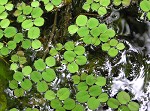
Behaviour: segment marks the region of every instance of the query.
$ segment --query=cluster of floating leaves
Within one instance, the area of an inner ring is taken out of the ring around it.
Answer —
[[[81,38],[85,44],[80,45],[77,45],[74,41],[69,41],[64,44],[58,43],[50,49],[49,54],[46,58],[35,58],[32,65],[31,63],[29,66],[26,56],[23,51],[18,51],[12,54],[10,62],[11,62],[10,69],[14,71],[13,78],[9,83],[9,88],[14,92],[14,96],[18,98],[25,96],[26,93],[31,91],[34,85],[36,88],[37,92],[44,96],[45,99],[50,102],[50,106],[57,111],[63,111],[67,110],[78,111],[84,111],[87,105],[89,109],[93,110],[97,109],[101,104],[106,103],[110,108],[114,109],[118,109],[120,111],[138,111],[139,107],[138,103],[131,101],[130,95],[123,91],[117,94],[117,99],[113,98],[110,98],[103,88],[106,84],[106,78],[92,74],[88,74],[84,73],[78,76],[76,73],[80,70],[80,66],[87,64],[86,49],[85,51],[84,45],[86,44],[89,45],[91,44],[96,46],[101,45],[103,51],[106,51],[111,57],[115,57],[118,53],[120,51],[124,49],[125,45],[116,39],[114,30],[110,28],[109,29],[105,23],[99,23],[99,20],[95,18],[89,18],[84,15],[79,15],[76,19],[76,24],[68,26],[68,30],[71,35],[77,33]],[[29,49],[36,50],[42,47],[42,43],[39,39],[41,32],[40,27],[44,25],[45,20],[42,16],[44,11],[40,6],[42,1],[47,12],[51,11],[62,3],[62,0],[45,0],[33,1],[29,4],[22,2],[17,4],[15,12],[13,14],[17,19],[18,24],[21,26],[21,30],[17,30],[17,27],[12,26],[11,22],[7,17],[9,14],[6,12],[12,11],[14,6],[7,0],[0,0],[0,39],[6,38],[5,43],[0,41],[0,55],[4,57],[14,50],[19,46],[25,50]],[[71,96],[71,92],[70,88],[66,87],[62,87],[54,90],[51,88],[53,82],[57,79],[56,64],[58,62],[67,66],[67,70],[71,73],[74,73],[77,75],[71,75],[71,80],[76,91],[76,93],[74,97]],[[107,12],[107,8],[110,4],[110,0],[87,0],[85,4],[83,5],[83,9],[87,10],[92,9],[93,11],[97,11],[99,15],[104,16]],[[122,2],[122,4],[127,6],[127,0],[120,1],[118,0],[114,0],[114,5],[119,6]],[[57,61],[57,54],[58,56],[62,50],[63,54],[62,60],[58,59]],[[26,108],[25,111],[38,111],[38,109],[34,108]],[[18,109],[14,108],[9,111],[18,111]]]
[[[148,0],[144,0],[140,2],[140,7],[142,10],[143,11],[146,13],[146,17],[147,17],[149,21],[150,19],[150,1]]]
[[[102,45],[102,49],[103,51],[107,51],[108,53],[111,57],[115,57],[118,53],[119,51],[124,49],[125,48],[124,44],[120,42],[115,38],[115,34],[116,34],[114,30],[110,28],[108,28],[106,24],[102,23],[98,23],[100,22],[95,18],[92,18],[88,19],[87,16],[83,15],[79,15],[76,19],[76,24],[74,25],[70,25],[68,28],[69,33],[73,35],[73,34],[77,33],[82,39],[85,44],[92,44],[96,46],[100,45],[100,44]]]
[[[131,0],[113,0],[113,4],[116,6],[120,6],[122,4],[124,6],[129,6],[131,2]]]
[[[106,14],[107,14],[107,8],[109,5],[110,4],[110,0],[86,0],[86,1],[83,6],[82,8],[87,11],[89,11],[91,8],[91,10],[96,12],[101,16],[102,16]]]

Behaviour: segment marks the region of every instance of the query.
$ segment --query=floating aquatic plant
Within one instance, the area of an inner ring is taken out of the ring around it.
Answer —
[[[144,0],[140,2],[140,7],[142,10],[143,11],[146,13],[146,17],[147,17],[149,21],[150,19],[150,1],[148,0]]]

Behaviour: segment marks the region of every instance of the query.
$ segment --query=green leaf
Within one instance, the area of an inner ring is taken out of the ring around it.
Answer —
[[[81,80],[86,80],[86,77],[89,75],[86,73],[82,73],[81,76]]]
[[[15,54],[11,56],[11,60],[14,62],[17,62],[19,59],[18,55]]]
[[[3,48],[4,44],[0,42],[0,49]]]
[[[31,13],[31,15],[33,18],[37,18],[41,16],[42,16],[43,12],[43,10],[39,7],[37,7],[33,9]]]
[[[113,98],[109,98],[108,102],[107,100],[107,104],[110,108],[114,109],[118,108],[120,104],[118,100]]]
[[[5,28],[4,32],[4,36],[8,38],[13,37],[17,32],[16,28],[14,27],[8,27],[6,28]]]
[[[97,109],[100,105],[100,101],[94,97],[92,97],[88,99],[87,104],[89,108],[89,109],[93,110]]]
[[[46,65],[44,61],[42,60],[44,59],[39,59],[34,62],[34,66],[37,70],[42,71],[46,68]]]
[[[125,47],[126,46],[122,43],[118,43],[116,47],[118,50],[123,50]]]
[[[58,52],[55,48],[51,48],[51,50],[49,52],[50,55],[53,56],[57,55],[58,53]]]
[[[89,94],[94,97],[95,97],[101,94],[102,92],[102,88],[101,90],[100,86],[96,85],[94,85],[90,87],[89,90]]]
[[[51,0],[52,4],[54,4],[56,6],[60,5],[62,1],[63,0]]]
[[[102,44],[102,50],[104,51],[108,51],[110,48],[110,44],[106,43]]]
[[[132,102],[132,101],[128,103],[128,108],[132,111],[139,111],[140,105],[138,103],[134,102]]]
[[[108,52],[108,54],[112,57],[113,57],[117,56],[118,52],[118,50],[114,48],[110,48]]]
[[[25,79],[25,80],[21,82],[21,86],[23,89],[28,91],[29,90],[32,88],[32,83],[29,79]]]
[[[91,29],[97,27],[99,25],[99,21],[98,20],[94,18],[90,18],[87,22],[87,27],[89,27]]]
[[[32,48],[35,49],[39,49],[42,45],[42,43],[38,40],[33,40],[32,43]]]
[[[41,17],[37,18],[34,20],[34,25],[37,26],[43,26],[44,24],[44,19]]]
[[[28,38],[33,39],[35,39],[39,37],[40,35],[40,29],[37,27],[31,27],[28,32]]]
[[[66,50],[71,51],[69,50],[74,50],[75,44],[74,46],[74,42],[70,41],[68,42],[66,42],[64,46]]]
[[[13,41],[17,43],[21,42],[22,40],[23,42],[23,37],[24,37],[22,33],[17,33],[14,37]]]
[[[70,90],[67,88],[62,88],[57,91],[57,96],[60,100],[64,100],[68,98],[70,95]]]
[[[46,65],[50,67],[55,66],[56,62],[55,58],[51,56],[50,56],[46,58],[45,63],[48,64]]]
[[[0,15],[0,19],[4,19],[7,18],[8,14],[6,11],[4,13],[3,11]]]
[[[99,7],[98,12],[98,14],[102,16],[106,14],[107,12],[106,8],[104,7]]]
[[[17,18],[17,22],[21,23],[22,22],[26,19],[26,16],[24,15],[19,15]],[[31,24],[30,23],[30,25],[31,25]]]
[[[100,102],[106,102],[107,101],[109,97],[107,93],[101,93],[98,98]]]
[[[107,25],[103,23],[104,24],[101,24],[97,27],[100,29],[100,33],[104,33],[108,30]]]
[[[110,0],[100,0],[100,4],[105,7],[106,7],[110,4]]]
[[[86,83],[89,85],[93,85],[95,83],[96,79],[93,75],[88,75],[86,78]]]
[[[33,25],[33,23],[31,19],[27,20],[26,20],[22,22],[22,27],[25,29],[30,29]]]
[[[71,77],[74,83],[74,84],[78,84],[80,81],[80,76],[76,75],[74,75]]]
[[[82,46],[77,46],[74,48],[74,52],[78,55],[83,55],[85,52],[85,48]]]
[[[7,4],[8,0],[1,0],[0,3],[0,5],[4,5]]]
[[[53,81],[56,77],[56,74],[54,70],[50,68],[46,69],[46,71],[42,72],[42,76],[45,81],[49,82]]]
[[[73,62],[69,64],[68,63],[67,69],[68,69],[70,73],[74,73],[78,71],[79,69],[78,65],[74,62]]]
[[[18,65],[16,63],[12,63],[10,66],[10,70],[16,71],[18,69]]]
[[[18,88],[18,82],[15,80],[11,80],[9,84],[9,88],[14,89]]]
[[[57,43],[56,46],[56,50],[61,50],[63,47],[64,46],[60,43]]]
[[[39,93],[47,91],[48,87],[48,84],[44,81],[40,81],[42,82],[38,82],[37,85],[37,91],[41,92]]]
[[[46,91],[46,92],[44,96],[44,98],[48,100],[52,100],[56,98],[56,97],[55,93],[51,90],[50,90]]]
[[[118,93],[117,96],[118,101],[122,104],[127,104],[130,100],[130,95],[124,91],[122,91]]]
[[[25,39],[22,43],[21,47],[22,45],[22,48],[26,49],[30,48],[32,43],[31,42],[29,39]]]
[[[23,96],[25,91],[23,90],[25,89],[19,88],[18,88],[14,90],[14,95],[17,97],[22,97]]]
[[[120,107],[119,105],[118,111],[130,111],[132,110],[128,110],[130,109],[125,105],[121,105]]]
[[[74,108],[75,106],[75,101],[73,99],[69,98],[68,98],[64,100],[64,106],[63,106],[66,110],[70,110]]]
[[[85,26],[87,23],[88,18],[84,15],[79,15],[76,19],[76,24],[79,26]]]
[[[54,5],[50,3],[49,3],[45,5],[45,9],[48,11],[52,11],[54,7]]]
[[[96,80],[95,84],[99,86],[105,86],[106,84],[106,78],[99,76],[96,78]]]
[[[23,9],[23,14],[25,15],[29,15],[32,11],[33,8],[29,6],[25,6]]]
[[[3,35],[3,30],[0,29],[0,40],[2,38],[4,34]]]
[[[7,28],[8,27],[10,23],[9,19],[5,19],[1,20],[0,24],[1,28]]]
[[[75,34],[78,30],[78,26],[76,25],[70,25],[68,28],[68,30],[71,35]]]
[[[75,61],[74,60],[76,56],[76,54],[72,51],[65,51],[64,55],[64,59],[69,62]]]
[[[16,47],[17,46],[15,41],[10,41],[7,43],[8,47],[7,45],[8,49],[14,50]]]
[[[93,45],[98,46],[101,42],[99,38],[98,37],[94,37],[93,39],[92,37],[92,44],[95,44]]]
[[[109,39],[109,35],[106,33],[104,33],[100,35],[100,40],[103,42],[107,42]]]
[[[83,103],[87,102],[90,96],[87,91],[80,91],[76,94],[76,98],[78,102]]]
[[[87,58],[84,56],[77,56],[75,61],[77,61],[75,62],[79,65],[85,65],[87,61]]]
[[[32,72],[32,68],[30,66],[26,66],[22,68],[22,71],[23,75],[27,76]]]
[[[84,6],[83,4],[82,9],[86,10],[87,12],[90,8],[90,4],[88,3],[84,3]]]
[[[121,0],[114,0],[113,2],[115,6],[119,6],[122,2]]]
[[[33,1],[31,4],[32,7],[39,7],[40,3],[37,1]]]
[[[148,20],[150,20],[150,12],[148,12],[147,15]]]
[[[0,6],[0,14],[5,11],[5,7],[4,6]]]
[[[93,3],[91,4],[91,8],[93,11],[97,11],[100,6],[100,4],[98,3]]]
[[[16,81],[21,82],[22,81],[24,76],[23,75],[21,72],[18,71],[14,73],[13,77]]]
[[[84,82],[80,82],[77,86],[78,91],[86,91],[88,89],[88,85]]]
[[[76,104],[76,106],[74,107],[75,108],[71,110],[73,111],[84,111],[84,107],[80,104]]]
[[[9,49],[5,47],[3,47],[0,49],[0,53],[5,56],[9,54]]]
[[[54,99],[52,100],[51,100],[50,104],[53,109],[57,109],[61,107],[62,105],[62,104],[59,99]]]
[[[109,43],[110,43],[110,46],[116,46],[118,44],[118,40],[114,39],[111,39]]]
[[[77,34],[81,37],[87,36],[89,33],[89,29],[86,27],[80,27],[77,32]]]
[[[92,40],[92,36],[90,35],[88,35],[83,38],[83,42],[87,44],[91,44]]]
[[[100,35],[100,28],[98,27],[94,27],[96,28],[93,28],[90,32],[92,36],[97,37]]]
[[[38,81],[42,80],[42,76],[40,72],[34,71],[30,74],[30,76],[32,81],[36,82],[40,82]]]
[[[116,35],[116,33],[113,29],[109,29],[104,33],[108,34],[109,37],[112,38]]]

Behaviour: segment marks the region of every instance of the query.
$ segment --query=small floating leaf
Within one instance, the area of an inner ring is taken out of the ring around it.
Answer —
[[[68,42],[66,42],[64,46],[66,50],[71,51],[69,50],[74,50],[75,44],[74,46],[74,42],[70,41]]]
[[[97,27],[99,25],[99,21],[98,20],[94,18],[90,18],[87,22],[87,27],[89,27],[91,29]]]
[[[26,20],[22,22],[22,27],[25,29],[30,29],[33,25],[33,24],[32,20],[28,19],[30,20]]]
[[[118,52],[118,50],[114,48],[110,48],[108,52],[108,54],[112,57],[113,57],[117,56]]]
[[[87,104],[89,108],[89,109],[94,110],[98,108],[100,104],[100,101],[94,97],[92,97],[88,99]]]
[[[89,85],[93,85],[95,83],[96,79],[93,75],[88,75],[86,78],[86,83]]]
[[[47,71],[42,72],[42,76],[45,81],[49,82],[53,81],[56,77],[56,74],[54,70],[50,68],[48,69],[45,70]]]
[[[80,81],[80,76],[76,75],[74,75],[71,77],[74,83],[74,84],[78,84]]]
[[[75,101],[73,99],[69,98],[68,98],[64,100],[64,106],[63,106],[66,110],[70,110],[74,108],[75,106]]]
[[[77,34],[81,37],[87,36],[89,33],[89,29],[86,27],[80,27],[77,32]]]
[[[44,24],[44,19],[41,17],[37,18],[34,20],[34,25],[39,26],[43,26]]]
[[[28,37],[31,39],[35,39],[39,37],[40,35],[40,29],[37,27],[31,27],[28,32]]]
[[[51,100],[50,104],[52,108],[57,109],[61,107],[62,105],[62,104],[59,99],[54,99],[52,100]]]
[[[42,60],[44,59],[39,59],[34,62],[34,66],[37,70],[42,71],[46,68],[46,65],[44,61]]]
[[[44,96],[44,98],[48,100],[52,100],[55,99],[56,95],[55,94],[52,90],[48,90],[48,92],[47,90]]]
[[[96,80],[95,84],[99,86],[105,86],[106,84],[106,78],[100,76],[96,78]]]
[[[75,61],[74,60],[76,56],[76,54],[72,51],[66,51],[64,54],[64,59],[69,62]]]
[[[56,6],[60,5],[62,1],[63,0],[51,0],[52,3]]]
[[[87,58],[84,56],[77,56],[76,59],[76,63],[79,65],[85,65],[87,61]]]
[[[24,76],[23,75],[21,72],[18,71],[14,73],[13,77],[15,80],[20,82],[21,81],[22,81]]]
[[[123,50],[125,47],[126,46],[122,43],[118,43],[116,47],[118,50]]]
[[[14,36],[17,32],[16,28],[14,27],[7,27],[6,29],[5,27],[4,33],[5,37],[9,38]]]
[[[118,100],[113,98],[109,98],[108,102],[107,100],[107,104],[110,108],[114,109],[118,108],[118,107],[120,104]]]
[[[32,43],[32,48],[35,49],[39,49],[42,45],[42,43],[38,40],[33,40]]]
[[[102,93],[102,89],[97,85],[94,85],[90,87],[89,90],[89,94],[94,97],[95,97],[101,94]]]
[[[57,91],[57,96],[60,100],[64,100],[68,98],[70,95],[70,90],[67,88],[62,88]]]
[[[77,46],[74,48],[74,52],[78,55],[83,55],[85,52],[85,48],[82,46]]]
[[[78,26],[76,25],[70,25],[68,28],[69,33],[73,35],[74,34],[77,32],[78,28]]]
[[[112,46],[116,46],[118,44],[118,40],[114,39],[111,39],[110,42],[111,47]]]
[[[45,9],[48,11],[49,11],[53,10],[54,6],[53,4],[49,3],[45,5]]]
[[[43,10],[39,7],[37,7],[33,9],[31,13],[31,14],[33,18],[37,18],[41,16],[43,14]]]
[[[30,74],[31,80],[33,80],[35,82],[40,82],[38,81],[42,80],[42,76],[40,72],[34,71]]]
[[[130,101],[132,102],[129,102],[128,107],[131,111],[139,111],[140,105],[138,103],[134,102]]]
[[[122,91],[118,93],[117,96],[118,101],[122,104],[127,104],[130,100],[130,95],[124,91]]]
[[[80,104],[76,104],[75,108],[71,110],[74,111],[84,111],[84,107]]]
[[[30,66],[26,66],[22,69],[22,73],[26,76],[27,76],[32,72],[32,68]]]
[[[100,102],[106,102],[107,101],[109,97],[107,93],[101,93],[98,98]]]
[[[37,85],[37,91],[41,92],[45,92],[48,88],[48,86],[46,82],[44,81],[40,81],[42,82],[38,82]]]
[[[23,96],[25,91],[23,90],[25,89],[19,88],[18,88],[14,90],[14,95],[17,97],[22,97]]]
[[[78,102],[83,103],[87,102],[90,96],[87,91],[80,91],[76,94],[76,98]]]
[[[18,88],[18,82],[16,80],[12,80],[11,82],[10,80],[9,86],[11,89],[15,89]]]
[[[84,82],[80,82],[77,86],[78,91],[86,91],[88,89],[88,85]]]
[[[79,15],[76,19],[76,24],[79,26],[85,26],[87,23],[88,18],[84,15]]]
[[[55,58],[51,56],[49,57],[47,57],[45,61],[48,67],[49,66],[50,67],[55,66],[56,62]]]
[[[25,79],[25,80],[21,82],[21,86],[23,89],[28,91],[28,90],[32,88],[32,83],[29,79]]]
[[[78,71],[79,69],[78,65],[74,62],[73,62],[69,64],[68,63],[67,69],[68,69],[70,73],[74,73]]]
[[[9,19],[3,19],[2,21],[1,19],[0,26],[3,28],[7,28],[8,27],[10,23]]]

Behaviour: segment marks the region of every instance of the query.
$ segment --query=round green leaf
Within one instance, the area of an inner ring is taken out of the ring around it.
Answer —
[[[108,51],[110,48],[110,44],[106,43],[102,44],[102,50],[104,51]]]
[[[96,80],[95,84],[99,86],[105,86],[106,84],[106,78],[99,76],[96,78]]]
[[[94,27],[96,28],[93,28],[90,32],[92,36],[96,37],[100,35],[100,28],[98,27]]]
[[[10,4],[6,4],[5,6],[6,10],[10,11],[13,10],[14,5],[9,3]]]
[[[87,102],[90,96],[87,91],[80,91],[76,94],[76,98],[78,102],[83,103]]]
[[[42,76],[40,72],[34,71],[30,74],[30,76],[31,80],[35,82],[40,82],[38,81],[42,80]]]
[[[118,43],[116,47],[118,50],[123,50],[125,47],[126,46],[122,43]]]
[[[109,97],[107,93],[101,93],[98,98],[100,102],[106,102],[107,101]]]
[[[90,18],[87,22],[87,26],[91,29],[97,27],[99,25],[99,21],[98,20],[94,18]]]
[[[22,22],[22,27],[25,29],[30,29],[33,25],[33,24],[32,20],[28,19],[30,20],[26,20]]]
[[[10,23],[9,19],[3,19],[2,21],[1,19],[0,26],[3,28],[7,28],[8,27]]]
[[[89,85],[93,85],[95,83],[96,79],[93,75],[88,75],[86,78],[86,83]]]
[[[18,69],[18,65],[16,63],[12,63],[10,66],[10,70],[16,71]]]
[[[118,93],[117,96],[118,101],[122,104],[127,104],[130,100],[130,95],[124,91],[122,91]]]
[[[92,44],[96,46],[98,46],[101,42],[99,38],[97,37],[93,37],[92,40]]]
[[[60,99],[58,100],[63,100],[67,99],[70,95],[70,90],[67,88],[62,88],[57,91],[57,97]]]
[[[33,1],[31,4],[32,7],[39,7],[40,3],[37,1]]]
[[[56,77],[56,74],[54,70],[50,68],[48,69],[45,70],[47,71],[42,72],[42,76],[45,81],[49,82],[53,81]]]
[[[11,80],[9,84],[9,88],[14,89],[18,88],[18,82],[15,80]]]
[[[22,81],[24,76],[23,75],[21,72],[18,71],[14,73],[13,77],[15,80],[20,82],[21,81]]]
[[[28,32],[28,38],[33,39],[35,39],[39,37],[40,35],[40,29],[37,27],[31,27]]]
[[[73,99],[69,98],[68,98],[64,100],[64,106],[63,106],[66,110],[70,110],[74,108],[75,106],[75,101]]]
[[[23,22],[26,18],[26,16],[24,15],[20,15],[17,17],[17,21],[20,23]],[[31,25],[30,23],[29,25]],[[27,24],[26,23],[26,25],[27,25]]]
[[[76,56],[76,54],[72,51],[65,51],[64,55],[64,59],[69,62],[75,61],[74,60]]]
[[[74,75],[71,77],[74,83],[74,84],[78,84],[80,81],[80,76],[76,75]]]
[[[45,9],[48,11],[49,11],[53,10],[54,6],[52,3],[49,3],[45,5]]]
[[[56,62],[55,58],[51,56],[49,57],[47,57],[45,61],[48,67],[49,66],[50,67],[55,66]]]
[[[85,26],[87,23],[88,18],[84,15],[79,15],[76,19],[76,24],[79,26]]]
[[[5,7],[4,6],[0,6],[0,14],[5,11]]]
[[[86,91],[88,89],[88,85],[84,82],[80,82],[77,86],[78,91]]]
[[[60,5],[62,1],[63,0],[51,0],[52,4],[54,4],[56,6]]]
[[[100,101],[94,97],[92,97],[88,99],[87,104],[89,108],[89,109],[93,110],[97,109],[100,105]]]
[[[48,90],[48,92],[47,90],[44,96],[44,98],[48,100],[52,100],[55,99],[56,95],[55,94],[52,90]]]
[[[46,65],[44,61],[42,60],[44,59],[39,59],[34,62],[34,66],[37,70],[42,71],[46,68]]]
[[[3,35],[3,30],[0,29],[0,40],[2,38],[4,34]]]
[[[143,11],[148,12],[150,9],[150,4],[149,0],[144,0],[140,2],[140,7]]]
[[[94,11],[97,11],[100,6],[100,4],[98,3],[93,2],[91,5],[91,9]]]
[[[25,80],[21,82],[21,86],[23,89],[28,91],[29,90],[32,88],[32,83],[29,79],[25,79]]]
[[[15,41],[17,43],[21,42],[22,40],[23,42],[23,37],[24,37],[22,33],[17,33],[14,37],[13,41]]]
[[[7,18],[8,14],[6,11],[4,13],[3,11],[0,15],[0,19],[4,19]]]
[[[16,28],[14,27],[7,27],[6,29],[5,27],[4,33],[5,37],[9,38],[14,36],[17,32]]]
[[[77,32],[80,37],[83,37],[88,35],[89,33],[89,29],[86,27],[80,27]]]
[[[85,4],[81,7],[85,10],[88,11],[90,8],[90,4],[88,3],[83,3]]]
[[[32,48],[35,49],[39,49],[42,45],[40,41],[38,40],[33,40],[32,43]]]
[[[79,65],[85,65],[87,61],[87,58],[84,56],[77,56],[76,59],[76,63]]]
[[[1,0],[0,3],[0,5],[4,5],[9,1],[7,0]]]
[[[17,46],[15,41],[10,41],[7,43],[8,47],[7,45],[8,49],[14,50],[16,47]]]
[[[9,49],[5,47],[3,47],[0,49],[0,53],[3,55],[8,55],[9,53]]]
[[[70,41],[68,42],[66,42],[64,46],[66,50],[71,51],[69,50],[74,50],[75,44],[74,46],[74,42]]]
[[[113,57],[117,56],[118,52],[118,50],[114,48],[110,48],[108,52],[108,54],[112,57]]]
[[[100,35],[100,40],[103,42],[107,42],[109,39],[109,35],[106,33],[104,33]]]
[[[31,47],[31,41],[29,39],[25,39],[22,43],[22,45],[21,46],[25,49],[27,49]]]
[[[34,25],[39,26],[43,26],[44,24],[44,19],[41,17],[37,18],[34,20]]]
[[[83,38],[83,42],[87,44],[91,44],[92,40],[92,39],[91,35],[88,35]]]
[[[29,66],[24,66],[26,67],[22,68],[22,73],[26,76],[27,76],[32,72],[32,68]]]
[[[129,102],[128,107],[131,111],[139,111],[140,105],[138,103],[134,102],[130,101],[132,102]]]
[[[29,15],[31,12],[33,8],[29,6],[25,6],[23,9],[23,14],[25,15]]]
[[[114,39],[111,39],[109,43],[110,43],[110,46],[116,46],[118,44],[118,40]]]
[[[57,55],[58,53],[58,52],[55,48],[51,48],[51,50],[49,52],[50,55],[53,56]]]
[[[104,7],[99,7],[98,12],[98,14],[102,16],[106,14],[107,12],[106,8]]]
[[[122,2],[121,0],[114,0],[113,2],[115,6],[119,6]]]
[[[78,26],[76,25],[70,25],[68,28],[69,33],[71,34],[75,34],[78,30]]]
[[[53,109],[57,109],[61,107],[62,105],[62,104],[59,99],[54,99],[52,100],[51,100],[50,104]]]
[[[85,52],[85,48],[82,46],[77,46],[74,48],[74,52],[78,55],[83,55]]]
[[[40,81],[42,82],[38,82],[37,85],[37,91],[41,92],[45,92],[48,88],[48,84],[44,81]]]
[[[76,104],[75,108],[71,111],[84,111],[84,107],[80,104]]]
[[[94,85],[90,87],[89,90],[89,94],[94,97],[95,97],[101,94],[102,92],[102,88],[101,90],[100,86],[96,85]]]
[[[108,30],[107,25],[103,23],[104,24],[101,24],[97,27],[100,29],[100,33],[104,33]],[[107,32],[107,34],[108,34],[108,33]]]
[[[17,97],[22,97],[23,96],[25,91],[23,90],[25,89],[19,88],[18,88],[14,90],[14,95]]]
[[[68,63],[67,69],[68,69],[70,73],[74,73],[78,71],[79,69],[78,65],[74,62],[73,62],[69,64]]]
[[[118,100],[113,98],[109,98],[108,102],[107,100],[107,104],[110,108],[114,109],[118,108],[118,107],[120,104]]]
[[[39,7],[37,7],[33,9],[31,13],[31,14],[33,18],[37,18],[41,16],[42,16],[43,12],[43,10]]]
[[[125,105],[121,105],[118,109],[118,111],[132,111]]]

